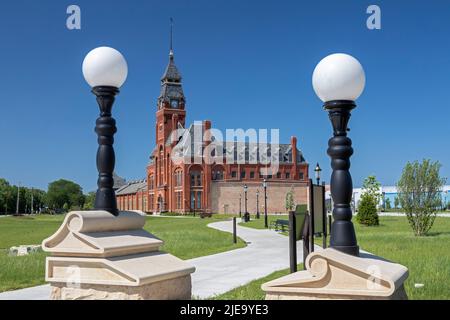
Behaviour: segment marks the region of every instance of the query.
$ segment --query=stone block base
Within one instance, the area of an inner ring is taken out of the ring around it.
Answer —
[[[403,285],[408,275],[408,269],[401,265],[386,260],[368,253],[362,253],[357,257],[346,254],[331,248],[311,253],[307,258],[305,264],[306,270],[290,274],[263,284],[262,288],[266,293],[266,299],[275,300],[328,300],[332,299],[339,300],[393,300],[408,299]]]
[[[182,277],[164,280],[140,286],[95,285],[91,284],[82,284],[77,287],[69,287],[64,283],[52,283],[52,288],[51,299],[54,300],[186,300],[191,299],[191,276],[187,275]]]
[[[407,300],[408,298],[405,290],[403,286],[402,286],[396,290],[393,295],[388,297],[374,296],[359,296],[347,295],[313,294],[297,294],[293,293],[289,294],[286,293],[282,294],[266,294],[265,300]]]

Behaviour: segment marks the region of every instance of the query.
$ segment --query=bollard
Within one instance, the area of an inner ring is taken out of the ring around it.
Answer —
[[[297,258],[296,237],[296,221],[295,212],[289,212],[289,248],[290,268],[290,272],[292,273],[297,272]]]
[[[236,222],[236,217],[233,217],[233,243],[236,244],[237,242],[237,237]]]

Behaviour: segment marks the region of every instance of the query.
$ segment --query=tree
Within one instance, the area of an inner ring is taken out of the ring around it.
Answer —
[[[47,194],[47,203],[49,207],[55,210],[59,210],[64,209],[65,203],[67,209],[81,208],[84,203],[84,197],[81,186],[80,186],[74,182],[62,179],[49,183]]]
[[[8,211],[8,207],[10,199],[9,199],[11,195],[11,187],[9,183],[6,179],[0,178],[0,212],[4,212],[6,215]]]
[[[363,183],[362,193],[366,193],[367,194],[375,201],[377,207],[382,197],[382,195],[380,191],[381,187],[381,183],[377,181],[375,176],[371,175],[366,178]]]
[[[397,209],[399,205],[399,199],[400,198],[396,197],[394,199],[394,205],[395,209]]]
[[[90,210],[94,209],[95,200],[96,194],[96,192],[89,192],[85,197],[85,202],[83,208],[83,210]]]
[[[374,226],[379,225],[379,220],[377,211],[377,207],[381,199],[381,195],[380,190],[381,185],[376,179],[376,177],[371,175],[366,178],[363,183],[363,188],[361,197],[358,209],[358,213],[355,219],[360,223],[369,226]]]
[[[427,158],[420,163],[416,161],[412,163],[408,162],[404,168],[400,179],[397,184],[398,195],[400,203],[407,217],[408,221],[416,236],[421,236],[426,235],[433,225],[437,211],[441,203],[441,191],[447,179],[440,177],[440,171],[441,165],[438,161],[432,162]]]
[[[358,213],[356,217],[357,222],[364,225],[369,226],[375,226],[379,225],[379,218],[377,212],[377,208],[376,203],[373,197],[368,193],[364,193],[361,197],[358,209]]]
[[[386,198],[385,203],[386,208],[387,210],[391,209],[391,203],[389,198]]]
[[[294,192],[292,187],[289,192],[286,194],[286,198],[285,205],[287,211],[291,211],[294,210],[295,205],[294,200]]]

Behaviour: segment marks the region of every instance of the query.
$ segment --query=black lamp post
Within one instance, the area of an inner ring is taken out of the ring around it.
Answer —
[[[247,222],[251,219],[249,219],[249,214],[247,208],[247,194],[248,188],[246,184],[244,186],[244,205],[245,203],[244,208],[244,221]]]
[[[112,48],[106,47],[99,47],[88,53],[83,62],[83,73],[86,80],[92,88],[92,93],[96,95],[96,99],[100,109],[100,115],[96,122],[95,132],[98,134],[97,168],[99,174],[97,183],[98,187],[94,206],[96,210],[105,210],[116,216],[119,214],[115,192],[113,188],[114,183],[113,174],[115,163],[115,155],[113,146],[114,140],[114,135],[117,130],[115,121],[112,117],[112,107],[116,96],[119,92],[119,89],[125,81],[128,73],[127,63],[121,53]]]
[[[320,185],[320,173],[322,170],[319,165],[319,163],[317,163],[315,169],[314,168],[316,180],[317,181],[317,185]]]
[[[259,208],[259,189],[257,189],[256,194],[256,218],[259,219],[260,219]]]
[[[267,184],[266,179],[263,180],[264,196],[264,212],[265,228],[268,228],[268,223],[267,206]]]
[[[357,256],[359,252],[354,226],[351,220],[352,216],[351,202],[353,189],[351,176],[349,171],[350,165],[350,158],[353,153],[352,142],[347,136],[347,127],[351,114],[351,110],[357,106],[354,101],[358,98],[364,89],[365,81],[364,71],[360,63],[354,57],[344,54],[332,54],[321,61],[314,70],[313,79],[313,86],[316,93],[324,103],[324,108],[328,111],[333,130],[333,137],[329,140],[327,153],[331,158],[332,175],[330,181],[331,195],[334,203],[332,228],[330,240],[330,247],[345,253]]]
[[[241,205],[242,197],[240,193],[239,196],[239,217],[243,216],[242,215]]]

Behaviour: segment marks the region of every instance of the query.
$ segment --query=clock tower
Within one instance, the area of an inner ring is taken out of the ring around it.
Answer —
[[[180,127],[180,124],[184,129],[186,113],[185,108],[185,98],[182,87],[182,78],[180,73],[174,62],[174,54],[172,49],[170,49],[169,58],[169,62],[161,79],[161,88],[160,95],[157,102],[156,123],[156,139],[157,145],[164,145],[172,131]]]

